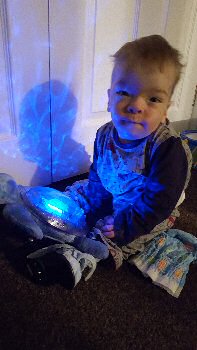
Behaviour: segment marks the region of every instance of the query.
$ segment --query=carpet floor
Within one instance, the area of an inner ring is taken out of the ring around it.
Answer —
[[[0,350],[38,350],[42,349],[51,350],[117,350],[138,350],[142,349],[151,350],[157,349],[164,350],[197,350],[197,264],[192,264],[186,278],[186,282],[179,298],[175,298],[159,287],[154,285],[149,278],[145,278],[137,268],[126,263],[115,273],[105,261],[99,263],[93,277],[86,282],[82,280],[73,290],[67,290],[59,284],[44,286],[34,284],[26,275],[16,257],[24,243],[24,238],[21,233],[7,224],[0,216],[0,334]],[[181,216],[177,221],[175,227],[197,235],[197,170],[193,170],[191,179],[186,198],[181,207]],[[67,184],[71,183],[74,179],[58,182],[51,187],[63,190]]]

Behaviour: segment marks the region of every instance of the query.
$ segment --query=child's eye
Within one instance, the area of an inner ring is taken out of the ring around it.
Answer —
[[[161,99],[153,96],[154,97],[149,98],[149,101],[155,103],[161,103]]]
[[[120,90],[115,93],[118,94],[120,96],[129,96],[129,93],[123,90]]]

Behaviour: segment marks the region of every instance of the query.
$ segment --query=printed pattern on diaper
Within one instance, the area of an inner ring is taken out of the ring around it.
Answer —
[[[183,231],[174,229],[171,229],[160,234],[147,245],[143,252],[140,253],[132,259],[133,263],[139,268],[146,277],[150,277],[155,284],[167,290],[172,296],[178,297],[185,283],[187,272],[188,272],[190,263],[195,262],[197,258],[197,238]]]

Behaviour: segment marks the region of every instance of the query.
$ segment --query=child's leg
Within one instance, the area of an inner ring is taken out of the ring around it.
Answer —
[[[115,269],[117,270],[122,264],[124,259],[133,264],[133,256],[137,253],[144,251],[145,248],[148,243],[153,240],[153,238],[159,235],[159,234],[167,229],[169,229],[173,226],[176,219],[179,215],[178,209],[175,209],[169,218],[165,220],[160,224],[153,229],[150,234],[146,235],[140,237],[128,244],[124,246],[120,247],[115,244],[112,240],[106,237],[101,233],[100,226],[102,227],[103,223],[102,219],[96,223],[96,228],[93,229],[94,233],[98,232],[98,236],[99,236],[101,241],[108,247],[109,253]]]
[[[123,255],[124,260],[128,260],[127,261],[132,263],[132,259],[134,254],[144,251],[146,245],[162,232],[171,228],[172,228],[175,222],[176,218],[180,216],[178,209],[174,209],[172,213],[169,218],[165,220],[161,223],[156,226],[149,234],[141,236],[130,243],[122,247],[121,247],[123,254]]]

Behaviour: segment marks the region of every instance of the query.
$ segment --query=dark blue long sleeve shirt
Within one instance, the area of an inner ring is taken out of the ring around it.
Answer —
[[[170,215],[175,208],[188,183],[190,175],[190,171],[191,155],[188,147],[183,144],[179,136],[167,125],[161,124],[155,132],[144,139],[133,141],[128,144],[120,144],[116,130],[111,122],[101,127],[97,133],[94,149],[94,157],[89,176],[89,196],[93,215],[96,219],[109,214],[114,214],[114,224],[116,235],[116,239],[119,244],[129,243],[139,236],[147,234],[157,225],[170,216]]]

